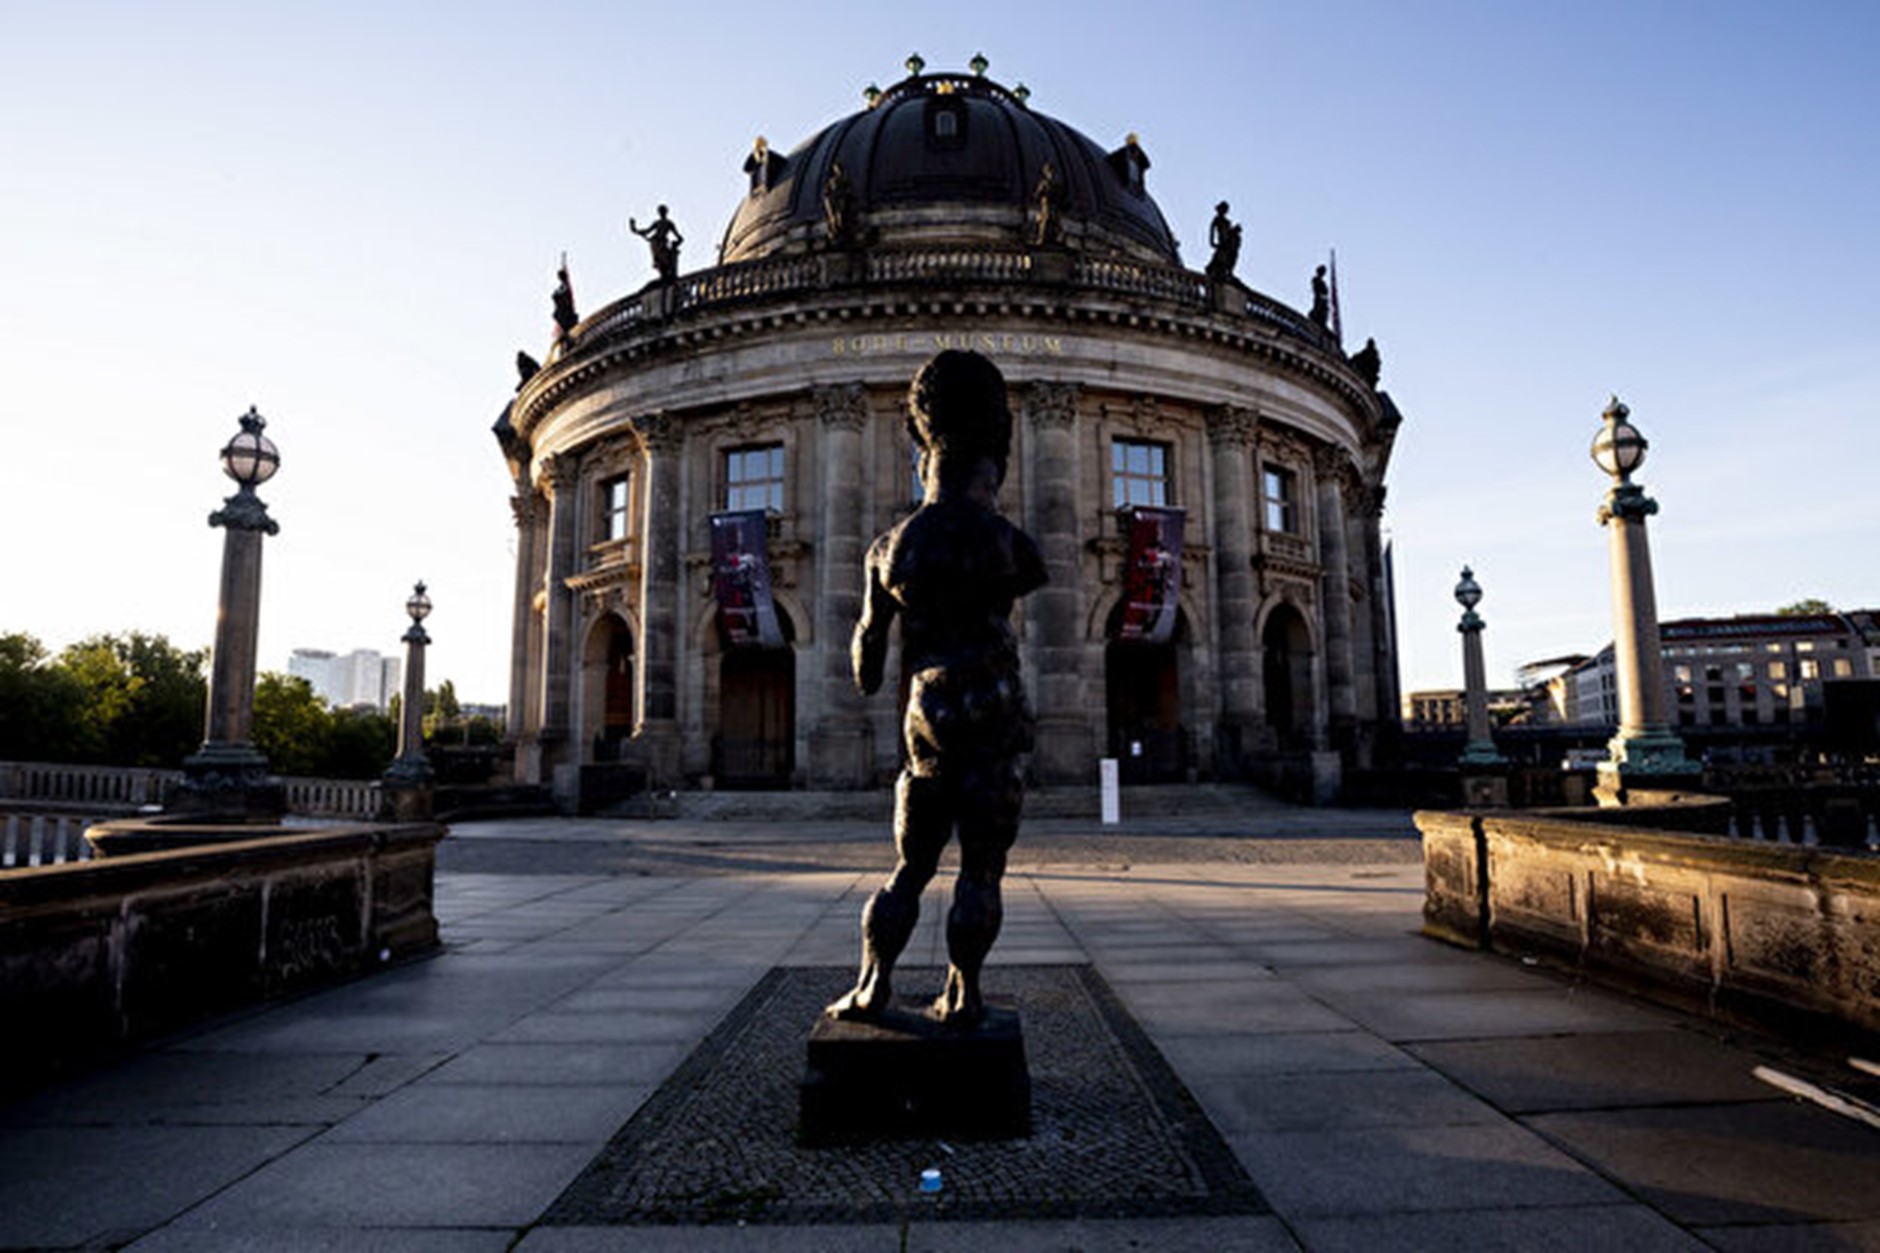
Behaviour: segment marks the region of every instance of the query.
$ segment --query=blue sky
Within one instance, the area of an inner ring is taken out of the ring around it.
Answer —
[[[94,631],[156,630],[189,647],[211,639],[220,538],[204,521],[228,490],[214,455],[250,403],[269,418],[284,468],[263,493],[283,529],[267,546],[261,657],[281,669],[292,647],[398,649],[404,595],[421,576],[436,599],[429,673],[473,700],[505,700],[513,551],[506,475],[488,429],[512,389],[514,351],[545,349],[555,260],[566,249],[584,313],[648,280],[647,250],[624,226],[664,201],[688,236],[684,267],[707,263],[744,184],[740,166],[757,133],[784,149],[860,105],[863,86],[894,82],[909,51],[952,69],[983,49],[998,80],[1030,86],[1033,104],[1108,145],[1136,131],[1154,162],[1149,185],[1198,268],[1213,202],[1226,198],[1246,228],[1240,277],[1303,308],[1310,269],[1336,247],[1348,338],[1375,335],[1405,421],[1389,481],[1404,680],[1412,688],[1460,683],[1452,585],[1465,562],[1483,583],[1490,682],[1504,684],[1522,661],[1597,647],[1611,636],[1599,473],[1586,455],[1609,392],[1622,395],[1653,446],[1640,478],[1662,507],[1652,532],[1663,616],[1761,611],[1812,594],[1846,607],[1880,605],[1873,555],[1880,535],[1880,267],[1871,224],[1880,200],[1880,6],[1863,3],[1346,3],[711,6],[556,3],[0,3],[0,529],[0,631],[29,630],[55,648]]]

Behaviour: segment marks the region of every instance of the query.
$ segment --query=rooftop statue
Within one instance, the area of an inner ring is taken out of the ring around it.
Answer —
[[[1057,242],[1061,234],[1060,208],[1058,204],[1059,192],[1059,177],[1052,161],[1047,160],[1042,164],[1039,180],[1034,191],[1033,208],[1036,226],[1034,242],[1038,247]]]
[[[1377,387],[1381,374],[1381,357],[1374,338],[1367,338],[1364,347],[1350,356],[1349,363],[1357,374],[1373,389]]]
[[[1221,283],[1231,279],[1236,268],[1241,245],[1242,227],[1228,218],[1229,203],[1224,201],[1217,204],[1215,215],[1210,224],[1209,242],[1213,252],[1205,271],[1209,278]]]
[[[921,456],[924,501],[910,516],[875,540],[866,556],[864,606],[852,643],[852,671],[860,691],[873,695],[882,685],[890,625],[901,619],[902,663],[909,682],[903,731],[907,761],[896,787],[895,830],[898,864],[864,909],[862,962],[855,987],[826,1010],[836,1019],[877,1020],[889,1009],[892,969],[917,924],[920,898],[950,837],[957,831],[961,865],[947,922],[949,978],[932,1012],[949,1025],[971,1026],[985,1017],[979,975],[1002,922],[1001,882],[1018,827],[1022,796],[1019,757],[1032,746],[1033,718],[1020,679],[1018,650],[1009,618],[1015,601],[1047,582],[1035,541],[996,512],[996,495],[1007,470],[1012,424],[1002,373],[978,353],[950,350],[936,355],[919,369],[910,388],[908,428]]]
[[[853,185],[839,160],[832,160],[822,191],[822,199],[826,236],[833,243],[841,244],[851,241],[855,232],[855,197]]]
[[[557,272],[558,282],[551,295],[553,310],[553,319],[557,328],[556,340],[566,339],[578,322],[565,255]]]
[[[657,206],[657,218],[645,228],[639,228],[634,218],[629,218],[629,230],[649,242],[654,267],[662,284],[676,281],[680,246],[685,242],[678,229],[668,216],[668,207],[662,204]]]
[[[1311,279],[1312,300],[1309,315],[1311,320],[1321,328],[1327,327],[1330,313],[1329,290],[1326,278],[1327,270],[1326,265],[1318,265]]]

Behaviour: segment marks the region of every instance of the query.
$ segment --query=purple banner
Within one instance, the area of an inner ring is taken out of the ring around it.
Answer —
[[[713,587],[725,646],[779,648],[785,644],[773,602],[767,557],[767,513],[761,509],[713,514],[711,518]]]
[[[1185,512],[1180,509],[1136,505],[1131,511],[1128,552],[1124,583],[1124,610],[1117,629],[1117,639],[1163,644],[1173,637],[1179,603]]]

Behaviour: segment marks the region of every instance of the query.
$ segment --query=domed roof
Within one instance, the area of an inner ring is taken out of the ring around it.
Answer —
[[[1046,162],[1052,166],[1057,238],[1068,246],[1178,264],[1177,244],[1143,180],[1150,161],[1132,136],[1110,153],[1075,129],[1029,107],[1024,87],[1011,91],[978,74],[921,74],[917,57],[908,64],[915,74],[872,98],[869,107],[822,130],[783,157],[759,140],[745,166],[751,185],[724,234],[720,261],[726,263],[828,247],[823,193],[836,161],[848,182],[857,241],[870,246],[931,246],[951,243],[1032,242],[1036,231],[1034,209]]]

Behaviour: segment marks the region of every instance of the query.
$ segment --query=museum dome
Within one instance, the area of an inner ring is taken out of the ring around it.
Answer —
[[[836,246],[906,248],[1037,243],[1039,189],[1048,179],[1054,215],[1049,240],[1067,247],[1169,264],[1180,264],[1175,238],[1144,184],[1149,161],[1133,135],[1109,152],[1081,132],[1031,107],[1024,86],[1008,89],[983,76],[984,58],[974,58],[973,72],[926,74],[918,57],[909,58],[910,76],[883,91],[869,88],[867,108],[827,127],[783,156],[759,138],[744,166],[750,185],[722,237],[721,264],[803,253]],[[837,193],[847,212],[845,233],[837,239],[824,205],[837,165],[848,188]]]

